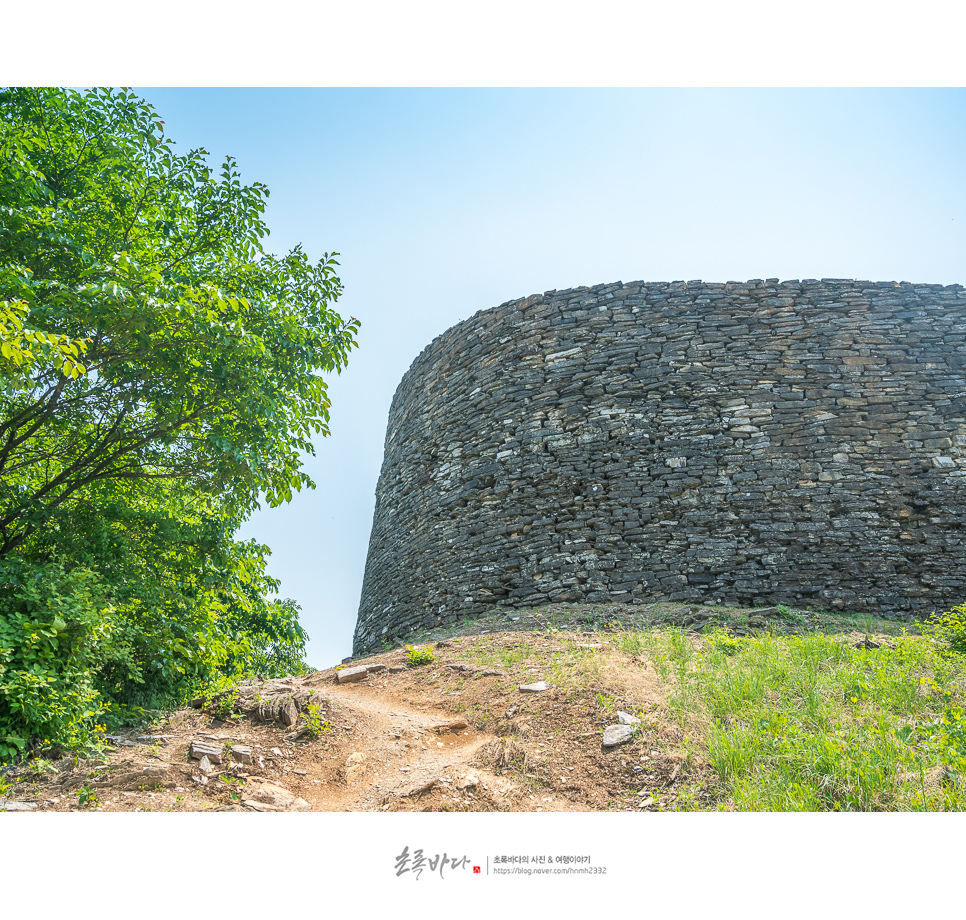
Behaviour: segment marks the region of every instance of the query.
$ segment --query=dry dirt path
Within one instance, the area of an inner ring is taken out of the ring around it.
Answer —
[[[325,695],[355,720],[349,751],[335,779],[300,793],[315,811],[447,810],[447,800],[454,810],[499,810],[515,808],[524,799],[547,811],[586,810],[562,797],[544,793],[535,797],[531,789],[482,768],[476,760],[481,748],[500,740],[494,736],[474,730],[461,716],[437,707],[412,707],[378,685],[361,683],[326,686]]]
[[[413,811],[584,811],[594,810],[556,791],[540,788],[494,765],[493,751],[499,751],[504,739],[478,729],[430,695],[422,695],[397,677],[375,677],[358,683],[338,684],[335,670],[251,684],[245,715],[218,718],[209,711],[183,708],[151,733],[116,736],[106,760],[78,761],[69,756],[56,763],[39,761],[22,772],[0,800],[0,810],[73,811],[198,811],[202,810],[360,812]],[[317,738],[296,737],[277,720],[256,718],[257,701],[299,701],[299,726],[304,725],[310,701],[323,711],[328,728]],[[198,741],[228,752],[205,773],[191,749]],[[230,751],[248,749],[248,760],[240,763]]]

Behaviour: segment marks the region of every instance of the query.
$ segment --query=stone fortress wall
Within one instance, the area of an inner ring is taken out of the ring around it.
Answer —
[[[355,655],[412,631],[508,608],[567,601],[638,603],[654,598],[872,611],[894,617],[924,615],[966,600],[966,294],[962,286],[834,280],[769,281],[738,283],[615,283],[535,295],[480,312],[433,340],[404,375],[391,409],[354,645]]]

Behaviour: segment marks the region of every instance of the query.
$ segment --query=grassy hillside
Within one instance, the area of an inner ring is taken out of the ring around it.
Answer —
[[[744,609],[655,604],[645,607],[560,606],[514,612],[411,638],[410,643],[333,668],[291,677],[249,679],[143,728],[109,739],[100,759],[46,754],[0,774],[0,808],[52,810],[168,811],[229,810],[578,812],[733,811],[855,811],[962,810],[966,804],[966,608],[957,608],[944,619],[915,627],[864,617],[777,608]],[[200,763],[197,745],[216,747],[214,764]]]
[[[960,810],[966,803],[966,721],[963,710],[966,687],[966,658],[962,656],[963,610],[937,625],[905,624],[857,615],[794,611],[784,607],[756,610],[656,604],[644,608],[565,606],[515,612],[502,625],[533,632],[508,644],[503,637],[485,634],[458,648],[464,660],[508,668],[522,678],[536,675],[570,694],[597,688],[594,699],[603,716],[622,707],[642,721],[622,754],[646,773],[669,755],[678,767],[675,781],[656,793],[655,801],[673,809],[802,810]],[[575,628],[602,631],[601,643],[570,641],[548,646],[544,637],[562,636]],[[477,727],[500,730],[499,720],[483,716]],[[452,633],[488,629],[478,621]]]

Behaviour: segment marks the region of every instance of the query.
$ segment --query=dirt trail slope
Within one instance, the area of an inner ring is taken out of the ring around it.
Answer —
[[[406,667],[406,652],[399,650],[351,664],[369,668],[360,681],[340,682],[337,669],[296,677],[242,684],[236,696],[212,700],[206,708],[180,710],[149,731],[114,737],[106,761],[36,760],[20,769],[3,802],[8,810],[194,811],[199,810],[296,811],[573,811],[638,807],[642,768],[632,769],[625,751],[601,748],[601,729],[616,716],[601,711],[601,698],[613,710],[610,691],[576,690],[559,679],[532,693],[519,688],[544,678],[549,653],[573,651],[578,637],[551,639],[508,633],[455,639],[435,647],[435,660],[419,668]],[[505,662],[501,669],[485,667],[471,660],[483,657]],[[210,766],[196,756],[199,743],[212,753]],[[623,704],[638,710],[644,699]],[[307,731],[313,719],[319,733]]]
[[[102,760],[35,758],[0,778],[0,811],[92,810],[111,811],[640,811],[715,807],[718,793],[709,770],[689,753],[678,722],[667,714],[665,686],[641,646],[613,623],[614,609],[547,609],[503,618],[499,624],[467,623],[465,635],[433,636],[420,666],[402,648],[309,675],[243,683],[234,692],[174,713],[149,728],[112,738]],[[776,618],[779,608],[740,611],[657,604],[625,613],[625,626],[646,627],[647,617],[698,633],[715,620],[738,636],[763,623],[773,631],[794,628]],[[809,627],[810,614],[795,614],[795,629]],[[616,730],[618,743],[606,744]]]

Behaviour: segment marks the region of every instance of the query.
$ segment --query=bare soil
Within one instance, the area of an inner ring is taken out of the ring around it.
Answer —
[[[102,760],[33,760],[13,770],[5,801],[40,811],[431,811],[515,812],[644,811],[714,807],[718,793],[711,772],[686,750],[679,726],[665,714],[663,684],[644,656],[629,654],[621,630],[667,624],[698,631],[712,621],[741,635],[761,627],[781,631],[854,629],[856,619],[808,612],[746,610],[655,604],[645,609],[567,605],[535,611],[522,611],[418,637],[434,656],[429,663],[413,666],[406,648],[397,648],[308,675],[242,684],[236,698],[214,700],[206,708],[181,708],[153,726],[116,737]],[[602,746],[604,728],[619,723],[621,712],[638,720],[628,741],[613,747]],[[189,752],[193,741],[211,742],[224,749],[223,763],[204,764]],[[364,666],[369,669],[359,682],[339,682],[339,671]],[[540,680],[548,687],[534,693],[520,689]],[[879,633],[900,625],[875,621]],[[314,718],[318,732],[307,731]]]

